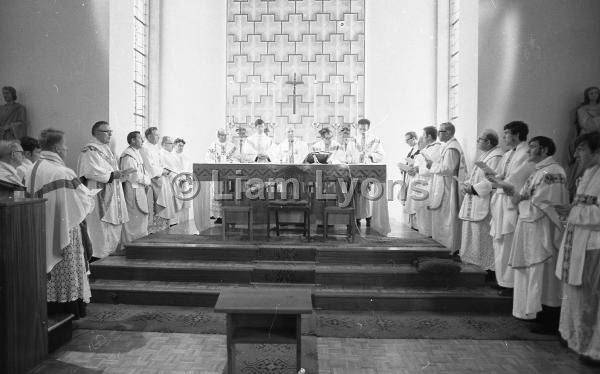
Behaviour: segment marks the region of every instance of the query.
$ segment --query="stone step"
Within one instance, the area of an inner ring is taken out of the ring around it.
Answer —
[[[48,316],[47,324],[48,326],[48,352],[53,352],[61,346],[71,340],[73,327],[72,322],[75,316],[72,314],[53,314]]]
[[[485,287],[474,288],[458,287],[392,287],[384,289],[371,287],[330,287],[301,284],[288,285],[274,284],[253,284],[249,286],[264,289],[277,289],[295,287],[311,289],[314,309],[327,310],[371,310],[486,313],[497,314],[509,314],[512,307],[512,299],[498,296],[495,290]],[[93,303],[119,303],[128,304],[214,307],[219,294],[224,288],[241,287],[237,284],[217,283],[174,282],[148,281],[114,280],[98,279],[91,283]]]
[[[244,244],[222,243],[152,242],[135,242],[126,247],[126,258],[133,259],[174,260],[229,262],[267,261],[304,261],[324,263],[353,264],[391,264],[410,263],[419,257],[427,257],[448,258],[450,254],[449,250],[426,239],[419,243],[416,239],[411,239],[411,245],[390,247],[374,246],[359,247],[350,245],[344,246],[300,244]]]
[[[318,264],[306,262],[247,262],[243,263],[221,262],[200,262],[127,259],[121,256],[111,256],[91,264],[92,279],[150,280],[181,282],[216,282],[245,284],[262,282],[269,283],[296,283],[328,285],[358,285],[380,287],[411,286],[455,286],[475,287],[482,286],[485,281],[485,272],[474,266],[462,264],[460,273],[454,276],[443,276],[418,272],[414,266],[406,264],[370,264],[360,265]]]

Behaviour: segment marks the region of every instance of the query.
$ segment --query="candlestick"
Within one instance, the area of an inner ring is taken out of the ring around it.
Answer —
[[[313,82],[313,120],[316,121],[317,119],[317,82],[315,79]]]
[[[355,121],[357,122],[359,118],[359,95],[360,81],[357,75],[356,84],[356,116]]]
[[[335,104],[334,108],[335,122],[337,122],[338,118],[338,110],[339,92],[339,85],[337,81],[336,84],[336,89]]]

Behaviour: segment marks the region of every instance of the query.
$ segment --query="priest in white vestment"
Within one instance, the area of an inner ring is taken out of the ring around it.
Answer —
[[[217,140],[211,143],[205,156],[205,161],[208,163],[213,163],[217,164],[221,163],[246,162],[241,159],[246,160],[246,154],[240,154],[235,144],[228,141],[228,134],[224,128],[217,129]],[[210,218],[215,220],[215,224],[222,224],[222,205],[221,201],[216,199],[216,197],[223,188],[223,183],[220,187],[214,182],[208,182],[211,183],[210,192]],[[246,140],[245,129],[239,133],[244,136],[239,138],[241,139],[243,151],[243,144]]]
[[[490,232],[494,249],[495,273],[497,284],[500,289],[499,293],[503,296],[511,296],[514,283],[514,271],[508,264],[515,226],[517,221],[518,213],[517,207],[511,201],[511,194],[520,190],[529,176],[534,171],[535,165],[529,161],[528,152],[527,136],[529,131],[527,124],[521,121],[514,121],[505,125],[503,131],[503,139],[505,144],[509,149],[502,157],[496,170],[489,178],[495,191],[492,196],[490,203],[491,220],[490,225]]]
[[[261,119],[257,119],[255,122],[255,133],[247,139],[247,144],[249,149],[247,151],[252,162],[264,163],[267,162],[272,162],[269,156],[273,151],[273,143],[272,138],[265,133],[265,122]],[[254,158],[252,161],[252,157]]]
[[[563,293],[559,330],[560,334],[570,348],[585,358],[600,361],[600,198],[600,135],[597,131],[579,136],[575,142],[575,157],[585,170],[578,184],[576,195],[572,204],[562,208],[557,207],[562,216],[568,216],[565,231],[558,256],[556,275],[563,283]]]
[[[23,154],[22,163],[17,168],[17,172],[20,178],[25,181],[29,178],[32,169],[35,162],[39,159],[41,150],[37,139],[26,136],[20,139],[21,146],[23,150]]]
[[[16,169],[21,165],[23,157],[23,150],[20,144],[16,141],[12,141],[0,140],[0,180],[9,183],[22,187],[24,186],[24,181]]]
[[[169,189],[163,182],[166,178],[168,171],[162,166],[161,157],[160,135],[157,127],[148,127],[145,132],[146,141],[140,151],[146,170],[151,179],[151,189],[148,193],[149,207],[149,225],[148,232],[152,233],[166,229],[169,225],[169,218],[165,211],[170,200]]]
[[[359,155],[357,143],[355,138],[351,136],[351,131],[350,126],[344,124],[340,130],[340,140],[339,142],[345,154],[345,158],[344,162],[348,164],[355,164],[359,162]]]
[[[370,121],[364,118],[359,120],[357,128],[358,132],[356,140],[359,164],[366,164],[381,163],[384,157],[384,153],[382,143],[380,139],[374,136],[369,133],[370,127]],[[364,196],[363,193],[372,188],[369,188],[360,186],[361,194],[357,196],[356,207],[356,222],[359,227],[361,219],[366,219],[366,226],[370,228],[371,222],[373,201]]]
[[[433,177],[431,169],[433,165],[438,162],[441,156],[441,145],[437,140],[437,129],[433,126],[428,126],[423,129],[421,138],[425,144],[420,150],[419,154],[415,158],[415,162],[412,168],[406,172],[413,176],[407,190],[408,198],[415,210],[417,227],[418,231],[423,235],[430,238],[432,234],[432,221],[431,210],[429,209],[431,189],[431,185]]]
[[[129,146],[122,152],[119,162],[119,166],[120,170],[133,169],[136,171],[126,176],[123,184],[123,188],[129,219],[124,225],[122,233],[122,244],[124,245],[137,239],[148,235],[148,221],[149,211],[148,198],[147,194],[150,189],[150,177],[144,166],[142,157],[139,151],[143,144],[143,139],[140,131],[133,131],[128,134],[127,139]]]
[[[28,182],[28,190],[32,197],[46,199],[45,214],[46,272],[49,273],[46,294],[48,306],[51,310],[74,314],[77,318],[85,316],[85,303],[89,303],[91,295],[87,271],[89,257],[83,245],[83,237],[88,234],[82,231],[82,222],[92,213],[95,204],[92,192],[82,184],[74,171],[65,165],[64,160],[67,150],[64,132],[47,128],[41,132],[41,143],[42,149],[39,159],[32,168],[31,177]]]
[[[326,127],[319,131],[320,139],[311,145],[310,152],[330,152],[331,154],[327,160],[327,163],[332,164],[338,164],[345,163],[346,155],[341,145],[333,138],[333,134],[330,128]]]
[[[462,235],[460,251],[460,258],[462,262],[476,265],[485,270],[491,272],[495,270],[494,253],[490,231],[490,200],[493,187],[486,177],[486,170],[495,170],[504,152],[498,147],[499,139],[497,133],[492,130],[483,130],[477,140],[478,148],[482,152],[475,163],[462,187],[465,196],[458,216],[462,221]]]
[[[463,150],[457,139],[454,138],[455,130],[453,123],[446,122],[440,125],[438,131],[438,136],[442,144],[440,160],[432,166],[433,179],[431,188],[430,205],[432,216],[432,238],[449,249],[454,253],[458,252],[460,248],[461,230],[461,223],[458,217],[463,195],[458,186],[458,181],[465,181],[467,172]]]
[[[398,163],[398,167],[400,168],[403,179],[403,188],[401,192],[402,194],[400,200],[403,205],[403,210],[405,214],[405,223],[412,229],[417,230],[416,215],[416,208],[413,200],[409,197],[408,190],[411,184],[412,179],[416,176],[416,171],[413,169],[406,169],[409,167],[414,167],[416,155],[417,157],[420,153],[420,149],[424,146],[424,141],[419,141],[416,132],[411,131],[405,134],[405,142],[411,148],[404,160]]]
[[[181,184],[183,179],[181,178],[178,159],[174,153],[174,139],[169,136],[163,136],[161,143],[162,148],[160,154],[162,165],[167,172],[167,174],[163,176],[163,189],[166,189],[165,193],[167,193],[167,205],[165,209],[159,212],[159,216],[169,219],[169,225],[172,226],[178,224],[178,213],[183,207],[183,201],[181,193]]]
[[[248,143],[248,137],[246,127],[241,126],[236,129],[237,134],[232,141],[236,148],[233,158],[233,162],[244,163],[253,163],[256,157],[253,153],[253,149]]]
[[[545,309],[545,318],[549,318],[549,314],[553,314],[555,319],[553,330],[556,331],[558,327],[558,315],[555,308],[561,306],[562,284],[555,274],[558,250],[562,236],[562,225],[555,207],[568,204],[565,170],[553,158],[556,148],[552,139],[538,135],[529,141],[529,161],[535,163],[535,171],[526,181],[522,189],[511,197],[513,203],[518,204],[519,213],[508,263],[514,270],[513,316],[522,319],[535,319],[537,313]]]
[[[109,124],[103,120],[94,124],[92,128],[93,139],[83,147],[78,159],[77,173],[89,189],[100,189],[100,192],[96,195],[97,199],[95,208],[86,219],[93,250],[93,256],[98,259],[105,257],[119,249],[123,224],[129,220],[128,213],[122,187],[122,182],[131,170],[119,170],[117,160],[109,146],[112,135],[112,131]]]
[[[178,220],[180,224],[184,223],[190,220],[191,218],[190,214],[192,205],[191,201],[193,198],[193,165],[184,152],[185,145],[186,143],[184,139],[180,138],[175,138],[175,150],[174,152],[181,172],[180,185],[180,190],[182,201],[182,208],[178,214]]]
[[[287,137],[278,145],[274,149],[274,151],[271,156],[272,161],[283,164],[301,164],[308,153],[308,144],[298,137],[296,137],[294,128],[290,127],[287,131]]]

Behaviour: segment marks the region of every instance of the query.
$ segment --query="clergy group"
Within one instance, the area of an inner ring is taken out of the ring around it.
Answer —
[[[529,137],[529,126],[520,120],[504,124],[502,138],[506,150],[502,148],[498,134],[492,130],[484,130],[477,135],[478,159],[471,165],[466,165],[464,154],[455,134],[455,127],[450,123],[444,123],[437,127],[425,127],[419,139],[414,131],[406,133],[405,140],[411,149],[407,157],[398,164],[405,176],[407,187],[403,196],[406,221],[409,226],[449,248],[455,261],[476,265],[488,272],[488,280],[500,295],[513,298],[512,316],[522,320],[537,322],[531,329],[533,333],[560,334],[570,347],[585,357],[600,359],[600,233],[600,132],[584,131],[574,142],[574,154],[579,172],[570,174],[575,178],[576,191],[569,200],[567,173],[554,157],[556,150],[555,140],[545,136]]]

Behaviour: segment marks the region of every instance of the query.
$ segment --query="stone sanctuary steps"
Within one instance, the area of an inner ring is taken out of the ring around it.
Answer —
[[[344,244],[312,243],[261,243],[239,242],[235,243],[199,242],[193,235],[170,236],[136,241],[126,248],[126,256],[110,256],[91,265],[93,302],[153,305],[214,306],[220,291],[229,287],[302,287],[312,289],[314,308],[337,310],[441,311],[456,312],[506,313],[510,311],[512,299],[499,297],[496,292],[485,286],[485,272],[474,266],[461,264],[461,272],[454,277],[419,273],[411,263],[420,256],[449,258],[449,251],[429,239],[405,239],[398,247],[362,246],[351,243]]]

